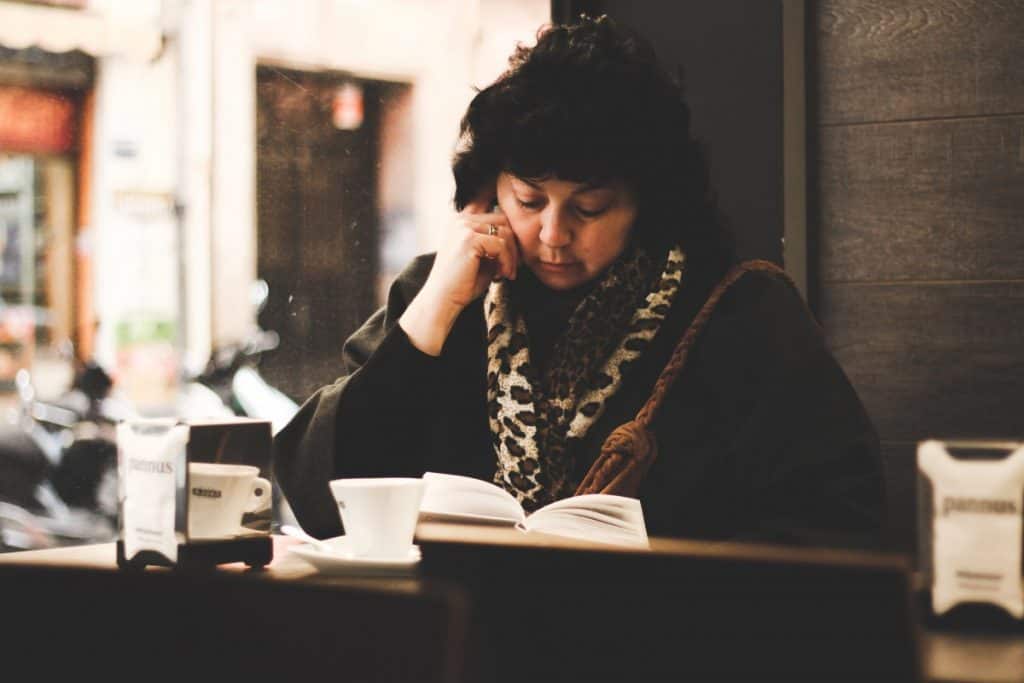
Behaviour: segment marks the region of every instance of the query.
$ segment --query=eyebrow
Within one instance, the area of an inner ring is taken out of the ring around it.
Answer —
[[[579,188],[574,190],[572,194],[575,195],[596,190],[611,189],[608,182],[591,181],[583,183]],[[512,176],[516,179],[528,185],[532,188],[539,191],[542,190],[539,183],[542,179],[531,179],[518,176]]]

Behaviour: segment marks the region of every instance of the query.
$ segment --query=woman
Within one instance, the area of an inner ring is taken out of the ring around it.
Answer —
[[[395,280],[386,305],[344,344],[342,377],[310,398],[276,441],[276,472],[299,522],[317,536],[342,533],[327,481],[339,477],[419,475],[428,470],[475,476],[504,486],[528,511],[576,492],[612,429],[635,416],[694,316],[734,261],[731,241],[717,213],[701,148],[689,135],[689,110],[680,87],[660,68],[649,44],[605,18],[542,30],[535,47],[517,49],[505,74],[471,100],[453,165],[458,216],[435,256],[420,256]],[[872,545],[878,540],[882,495],[877,439],[870,422],[798,294],[778,275],[747,273],[723,296],[667,395],[652,429],[659,453],[637,490],[650,534],[838,545]]]

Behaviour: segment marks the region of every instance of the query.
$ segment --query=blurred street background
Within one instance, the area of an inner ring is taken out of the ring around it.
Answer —
[[[501,73],[516,42],[530,43],[551,12],[548,0],[53,0],[46,2],[0,2],[0,533],[0,549],[63,543],[52,527],[34,521],[86,512],[109,522],[90,537],[86,524],[63,540],[94,541],[112,533],[116,512],[110,510],[110,427],[128,415],[200,417],[231,413],[272,418],[276,430],[303,399],[336,376],[342,341],[378,306],[391,278],[416,254],[431,250],[450,213],[453,184],[449,167],[461,115],[473,93]],[[72,468],[64,456],[98,444]]]

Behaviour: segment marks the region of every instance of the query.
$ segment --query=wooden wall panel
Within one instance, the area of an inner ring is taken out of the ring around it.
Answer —
[[[857,389],[884,441],[914,441],[929,437],[969,436],[980,437],[1024,437],[1024,281],[952,284],[835,284],[824,289],[820,316],[835,355]]]
[[[850,281],[1024,278],[1024,238],[1020,232],[1024,221],[1024,116],[821,128],[816,165],[819,173],[820,227],[818,233],[822,279],[833,281]]]
[[[816,19],[816,56],[822,77],[820,81],[819,118],[822,123],[905,120],[938,117],[982,115],[1024,111],[1024,87],[1020,87],[1024,65],[1024,0],[821,0]]]
[[[914,553],[916,506],[915,444],[923,438],[957,436],[1024,438],[1024,176],[1024,0],[823,0],[813,3],[809,20],[809,227],[813,298],[833,351],[858,390],[882,437],[889,504],[889,545]]]

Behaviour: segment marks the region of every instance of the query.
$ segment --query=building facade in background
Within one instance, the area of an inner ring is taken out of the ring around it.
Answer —
[[[125,395],[146,413],[172,413],[180,378],[203,367],[214,348],[244,341],[260,323],[281,328],[282,345],[269,357],[267,371],[297,400],[315,384],[328,382],[342,336],[372,307],[396,270],[411,256],[430,249],[448,223],[453,188],[449,167],[459,119],[474,90],[497,76],[516,41],[529,42],[548,17],[549,3],[532,0],[299,0],[71,0],[46,3],[0,2],[0,355],[0,390],[10,389],[17,369],[28,368],[42,393],[60,391],[69,382],[69,348],[81,359],[93,358],[111,371]],[[251,299],[252,284],[261,277],[272,285],[268,306],[260,319]]]

